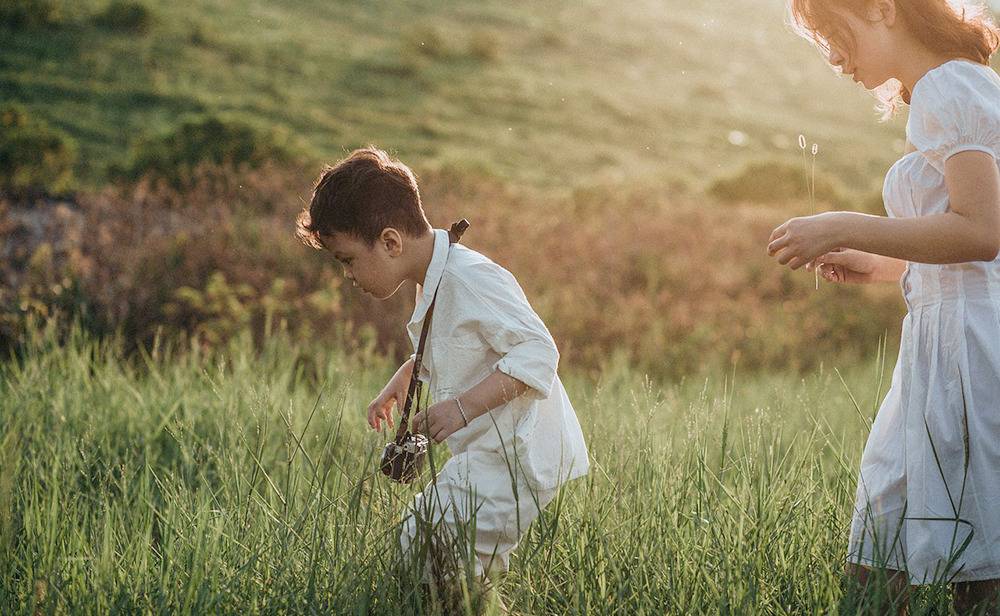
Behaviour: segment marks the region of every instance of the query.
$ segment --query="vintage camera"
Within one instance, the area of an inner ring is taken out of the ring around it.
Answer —
[[[407,434],[399,440],[387,443],[384,449],[380,470],[393,481],[400,483],[409,483],[418,478],[422,470],[424,461],[428,446],[428,439],[423,434]]]

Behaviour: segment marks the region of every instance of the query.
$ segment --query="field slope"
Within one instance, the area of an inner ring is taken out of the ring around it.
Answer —
[[[0,26],[0,92],[71,134],[81,145],[80,178],[101,184],[108,164],[125,159],[136,137],[171,128],[183,114],[219,113],[240,116],[283,132],[317,159],[330,161],[348,149],[370,142],[392,149],[416,168],[449,167],[485,171],[510,182],[563,190],[598,184],[642,181],[699,188],[758,159],[799,162],[798,134],[820,144],[819,170],[833,174],[854,193],[867,196],[878,186],[883,171],[901,149],[902,122],[877,125],[870,97],[847,79],[839,79],[808,44],[789,32],[780,2],[753,0],[644,0],[608,3],[596,0],[498,1],[420,0],[388,3],[353,0],[327,2],[249,0],[236,5],[218,0],[183,0],[152,5],[153,24],[146,34],[110,30],[94,21],[107,4],[101,0],[57,4],[61,22],[43,31]]]

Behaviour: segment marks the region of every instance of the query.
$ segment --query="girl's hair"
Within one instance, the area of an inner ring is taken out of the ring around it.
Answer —
[[[935,52],[988,65],[991,56],[1000,43],[1000,33],[989,9],[985,5],[969,0],[895,0],[897,17],[922,44]],[[874,0],[788,0],[791,26],[799,34],[828,54],[830,37],[835,37],[845,45],[850,53],[855,42],[851,31],[840,16],[845,11],[865,19],[866,10]],[[891,80],[874,90],[885,119],[892,116],[900,102],[909,103],[910,92],[897,80]]]
[[[346,233],[365,241],[370,246],[374,244],[383,230],[390,227],[417,237],[431,228],[424,213],[415,176],[405,164],[391,158],[387,153],[372,146],[355,151],[332,167],[325,168],[316,183],[310,205],[301,212],[297,219],[296,237],[309,246],[322,249],[322,237],[335,231]]]

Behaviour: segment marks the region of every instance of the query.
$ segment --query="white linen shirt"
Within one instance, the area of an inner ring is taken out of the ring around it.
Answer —
[[[447,230],[435,230],[434,250],[423,284],[418,288],[416,305],[407,329],[415,349],[436,287],[438,291],[419,376],[427,385],[435,403],[459,396],[498,370],[530,386],[528,392],[476,418],[445,439],[453,454],[493,452],[501,463],[515,462],[530,486],[544,490],[588,473],[589,463],[580,423],[556,372],[559,356],[553,339],[539,316],[534,312],[513,275],[483,255],[459,244],[450,244]]]

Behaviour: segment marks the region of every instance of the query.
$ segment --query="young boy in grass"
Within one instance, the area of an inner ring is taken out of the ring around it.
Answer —
[[[415,348],[432,299],[434,305],[419,378],[429,385],[432,404],[412,416],[412,430],[425,433],[437,443],[446,442],[452,454],[422,493],[416,496],[402,527],[400,542],[405,556],[418,565],[433,561],[429,577],[439,591],[464,568],[481,581],[495,580],[508,569],[508,559],[526,529],[566,481],[587,474],[589,462],[579,421],[556,372],[559,355],[551,336],[511,274],[481,254],[449,240],[448,231],[432,229],[424,214],[416,181],[411,169],[371,146],[356,151],[321,174],[308,208],[299,215],[296,235],[308,245],[329,251],[343,265],[345,277],[379,300],[389,298],[407,279],[418,283],[415,309],[407,327]],[[380,432],[384,423],[393,428],[393,407],[403,408],[414,364],[414,358],[404,362],[367,409],[369,425]]]

